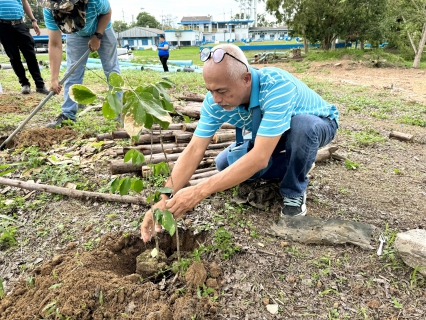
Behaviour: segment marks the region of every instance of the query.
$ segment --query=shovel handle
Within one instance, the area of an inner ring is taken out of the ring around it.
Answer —
[[[13,138],[26,124],[44,105],[55,93],[54,91],[50,91],[48,95],[45,98],[31,113],[15,130],[0,146],[0,150],[3,150],[5,147]],[[60,82],[61,86],[66,80],[82,62],[83,61],[87,58],[90,52],[89,48],[83,55],[70,69],[64,76]]]

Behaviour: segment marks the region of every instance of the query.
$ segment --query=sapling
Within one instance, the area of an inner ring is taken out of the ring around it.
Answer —
[[[151,129],[154,123],[159,124],[162,129],[167,129],[172,120],[169,112],[174,112],[174,108],[169,95],[165,89],[172,87],[172,83],[167,80],[163,80],[154,84],[136,87],[126,86],[123,78],[118,74],[114,72],[109,75],[108,81],[109,89],[104,100],[102,107],[102,112],[105,118],[112,119],[119,117],[126,119],[127,129],[125,128],[134,141],[137,141],[143,128]],[[158,209],[153,210],[153,205],[157,202],[161,200],[161,193],[171,193],[174,191],[169,188],[162,188],[147,196],[147,201],[151,208],[153,214],[154,230],[154,238],[156,243],[156,247],[151,253],[151,257],[157,257],[159,250],[159,244],[155,228],[155,224],[160,223],[172,236],[176,231],[178,259],[180,260],[179,241],[176,222],[170,212],[166,210],[162,211]],[[143,181],[136,178],[124,177],[126,178],[115,178],[110,185],[112,194],[119,190],[121,196],[128,194],[131,190],[137,193],[141,192],[144,186]],[[96,94],[84,85],[77,84],[70,87],[70,97],[78,103],[87,105],[96,100]],[[137,150],[133,149],[126,153],[124,159],[125,163],[131,160],[133,164],[141,164],[145,162],[145,156]],[[153,166],[153,177],[166,168],[167,174],[170,171],[166,163],[160,163]],[[121,102],[117,94],[122,92],[122,100]],[[162,146],[161,131],[160,133],[160,141]],[[167,163],[167,156],[163,148]]]

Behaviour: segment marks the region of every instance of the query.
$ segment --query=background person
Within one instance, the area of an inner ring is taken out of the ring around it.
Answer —
[[[159,39],[160,42],[157,48],[158,50],[158,55],[161,62],[162,63],[164,72],[168,72],[169,70],[167,65],[167,61],[169,57],[169,45],[167,41],[165,41],[165,36],[160,34]]]
[[[111,72],[121,73],[117,56],[117,42],[111,24],[111,8],[108,0],[72,0],[68,1],[64,0],[58,2],[54,0],[37,0],[38,4],[44,8],[43,11],[45,22],[49,35],[49,55],[51,75],[51,89],[58,95],[63,87],[59,83],[59,74],[62,58],[62,43],[61,32],[66,34],[66,47],[67,67],[68,71],[84,54],[88,48],[92,51],[98,51],[105,74],[107,78]],[[62,106],[62,112],[53,122],[48,124],[47,127],[54,128],[62,125],[62,121],[69,120],[76,121],[76,115],[78,108],[78,104],[71,99],[69,95],[69,88],[75,84],[82,84],[85,70],[86,58],[65,81],[64,96],[64,102]]]
[[[199,57],[204,61],[203,76],[208,93],[204,100],[198,125],[190,142],[177,161],[166,186],[172,188],[174,196],[170,199],[169,194],[163,194],[162,199],[153,206],[162,210],[168,209],[177,219],[211,194],[231,188],[248,179],[267,166],[272,157],[272,166],[262,175],[262,179],[281,179],[280,192],[283,197],[282,215],[294,216],[306,214],[306,190],[308,182],[307,174],[315,160],[318,149],[332,141],[337,129],[338,110],[335,106],[327,102],[297,78],[282,69],[267,67],[258,70],[248,67],[247,59],[240,48],[231,44],[215,46],[212,50],[204,48]],[[251,109],[260,105],[262,117],[253,148],[230,166],[227,160],[228,148],[219,154],[216,160],[216,166],[220,172],[195,186],[185,187],[201,160],[214,134],[224,121],[240,128],[251,128],[252,117]],[[150,240],[152,235],[152,212],[148,210],[141,226],[141,236],[145,242]],[[159,225],[157,231],[162,230]]]
[[[9,59],[12,67],[15,73],[18,78],[22,88],[20,93],[27,94],[31,92],[31,86],[22,63],[20,52],[22,52],[27,64],[28,69],[36,85],[36,92],[48,95],[49,91],[45,86],[44,80],[42,78],[36,57],[35,48],[35,42],[29,31],[24,21],[24,11],[30,19],[34,30],[39,37],[40,30],[35,19],[27,0],[0,0],[0,40]]]

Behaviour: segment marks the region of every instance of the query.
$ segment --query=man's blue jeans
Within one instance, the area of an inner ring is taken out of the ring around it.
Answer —
[[[282,179],[280,186],[280,192],[283,197],[294,198],[303,195],[307,187],[308,183],[307,175],[315,160],[318,149],[326,145],[332,141],[336,133],[338,127],[336,121],[328,118],[324,118],[306,114],[292,116],[290,127],[282,136],[277,145],[272,155],[272,166],[262,175],[261,179]],[[216,157],[216,166],[219,171],[223,170],[229,165],[227,159],[228,147]],[[231,146],[235,146],[234,142]]]
[[[107,78],[111,72],[120,73],[120,69],[117,54],[117,42],[112,28],[105,30],[98,52],[100,57],[104,72]],[[82,84],[85,71],[86,59],[76,69],[65,82],[64,87],[64,102],[62,106],[62,113],[67,117],[75,121],[78,108],[78,104],[71,99],[69,95],[69,88],[75,84]],[[84,55],[88,48],[89,36],[85,37],[74,34],[68,34],[66,42],[67,42],[66,48],[67,60],[67,71]],[[118,95],[121,101],[121,93]]]

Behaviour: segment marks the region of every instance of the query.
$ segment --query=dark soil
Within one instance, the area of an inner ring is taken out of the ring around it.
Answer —
[[[187,215],[180,228],[185,258],[201,245],[212,245],[215,249],[201,256],[200,262],[193,262],[185,275],[166,271],[156,277],[143,279],[137,272],[137,255],[153,247],[153,243],[143,244],[139,238],[137,223],[148,207],[105,203],[52,197],[48,204],[14,212],[23,225],[18,229],[22,241],[28,241],[20,250],[4,251],[0,257],[0,272],[8,294],[0,303],[0,319],[291,319],[426,319],[426,279],[402,263],[389,241],[382,256],[376,256],[379,232],[391,237],[406,230],[426,227],[426,127],[402,125],[393,119],[381,119],[350,111],[348,105],[338,105],[341,113],[340,132],[360,132],[367,126],[379,132],[385,142],[355,146],[346,134],[339,133],[333,142],[339,155],[359,165],[356,170],[348,170],[343,161],[333,160],[317,164],[311,175],[307,203],[309,216],[325,219],[338,219],[363,222],[377,228],[370,243],[375,250],[365,250],[350,244],[332,245],[293,242],[271,236],[267,229],[278,220],[282,200],[276,191],[277,183],[243,183],[239,188],[212,195]],[[311,64],[310,69],[301,76],[313,77],[318,81],[328,81],[337,90],[346,86],[367,86],[369,95],[378,96],[390,90],[406,104],[414,103],[426,106],[424,71],[405,69],[379,69],[343,61],[327,64]],[[87,178],[93,181],[108,177],[107,155],[81,169]],[[170,267],[175,260],[175,239],[165,233],[160,236],[163,249]],[[233,236],[227,247],[217,248],[218,232],[223,226]],[[388,138],[389,133],[396,129],[415,136],[411,143]],[[0,192],[13,195],[26,196],[24,191],[3,188]],[[225,254],[230,247],[238,247],[238,252],[231,255]],[[88,250],[88,243],[98,242],[96,249]],[[27,201],[37,201],[34,193]],[[214,288],[210,294],[203,288]],[[292,71],[287,63],[281,66]]]

